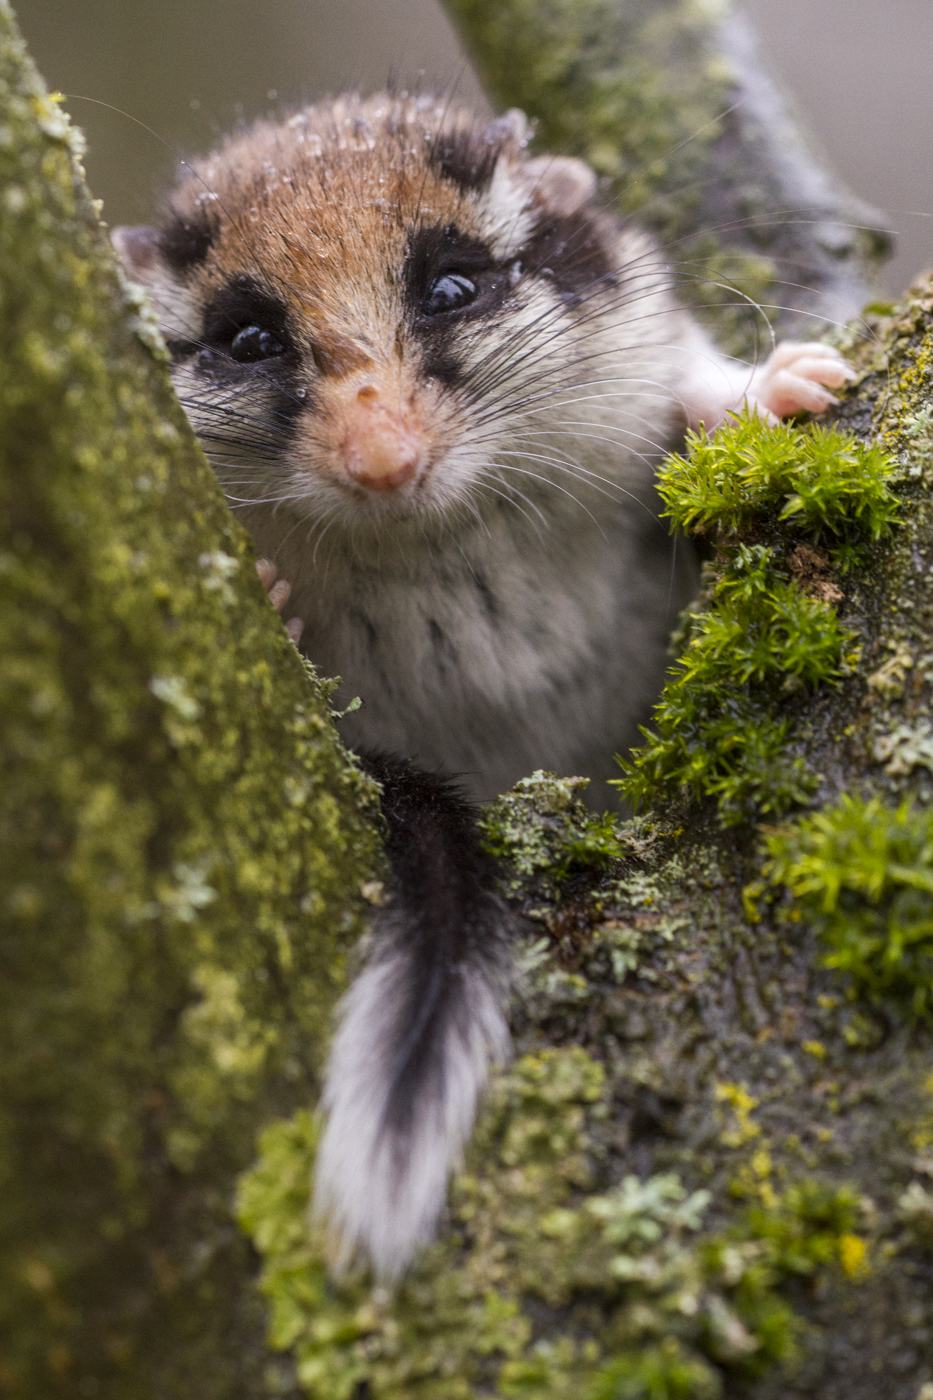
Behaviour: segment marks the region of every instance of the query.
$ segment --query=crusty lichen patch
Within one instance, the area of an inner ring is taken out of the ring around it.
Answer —
[[[583,869],[602,868],[621,856],[628,845],[611,813],[588,813],[580,797],[590,783],[584,778],[562,778],[539,770],[489,805],[479,823],[488,851],[506,864],[511,874],[510,892],[517,896],[524,881],[545,881],[549,890],[555,891],[573,868]]]
[[[239,1211],[264,1259],[263,1287],[271,1303],[274,1344],[294,1350],[303,1387],[316,1400],[353,1400],[363,1386],[372,1400],[467,1400],[480,1394],[541,1400],[720,1396],[726,1376],[748,1376],[795,1353],[799,1325],[777,1290],[781,1280],[835,1269],[852,1277],[861,1266],[864,1243],[854,1231],[861,1210],[853,1194],[804,1182],[765,1206],[756,1201],[723,1233],[703,1229],[711,1198],[706,1190],[687,1191],[676,1174],[628,1175],[608,1191],[603,1186],[593,1130],[609,1113],[604,1071],[580,1048],[527,1055],[497,1080],[464,1171],[452,1186],[448,1232],[395,1292],[377,1286],[363,1273],[328,1282],[325,1241],[308,1230],[309,1188],[317,1128],[308,1113],[266,1131],[260,1163],[242,1183]]]

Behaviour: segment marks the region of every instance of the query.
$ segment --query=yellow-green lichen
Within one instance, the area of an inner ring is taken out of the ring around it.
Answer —
[[[266,1131],[260,1160],[241,1185],[240,1214],[264,1260],[263,1285],[271,1306],[273,1343],[294,1352],[303,1389],[316,1400],[352,1400],[364,1383],[370,1400],[469,1400],[480,1395],[529,1400],[668,1400],[721,1394],[725,1375],[748,1375],[793,1355],[799,1326],[778,1289],[782,1280],[851,1263],[857,1206],[851,1194],[803,1184],[764,1206],[742,1207],[732,1226],[716,1232],[702,1230],[711,1201],[707,1191],[688,1192],[674,1173],[626,1177],[614,1188],[599,1187],[595,1142],[608,1108],[603,1070],[581,1050],[574,1048],[525,1057],[496,1082],[464,1172],[452,1185],[448,1232],[422,1258],[395,1292],[376,1286],[363,1271],[333,1282],[326,1274],[326,1241],[307,1215],[317,1126],[307,1113]]]

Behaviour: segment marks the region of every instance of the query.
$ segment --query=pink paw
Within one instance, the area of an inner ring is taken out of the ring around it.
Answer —
[[[750,406],[758,406],[774,419],[804,411],[819,414],[837,400],[830,390],[841,386],[856,374],[835,348],[815,342],[800,343],[788,341],[780,343],[765,363],[752,377],[747,398]]]
[[[263,586],[267,591],[270,601],[280,615],[292,591],[291,583],[283,579],[276,581],[277,571],[275,564],[269,559],[259,559],[256,565],[257,573]],[[295,617],[284,624],[286,632],[294,645],[298,645],[304,626],[303,620]]]

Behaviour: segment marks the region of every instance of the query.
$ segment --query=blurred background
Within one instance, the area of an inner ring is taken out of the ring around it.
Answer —
[[[237,121],[352,86],[379,87],[392,75],[402,85],[447,88],[456,82],[458,95],[478,105],[484,99],[437,0],[220,0],[19,0],[16,14],[49,87],[69,94],[68,108],[89,137],[87,167],[92,190],[105,201],[104,217],[112,224],[147,222],[159,195],[171,181],[176,156],[202,152]],[[763,53],[829,165],[857,194],[885,213],[899,249],[882,274],[886,290],[900,293],[915,274],[933,263],[933,167],[929,147],[933,121],[933,86],[928,75],[933,48],[933,3],[929,0],[803,0],[741,0],[758,31]]]

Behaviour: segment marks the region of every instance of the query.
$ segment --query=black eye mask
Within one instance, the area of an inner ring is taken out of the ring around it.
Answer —
[[[403,272],[406,304],[414,320],[462,311],[475,315],[494,309],[507,287],[507,278],[486,244],[451,225],[418,228],[410,239]]]
[[[205,310],[203,340],[208,347],[226,352],[237,363],[250,363],[283,355],[294,346],[289,332],[286,307],[278,298],[265,291],[255,280],[246,275],[242,275],[217,292]]]

